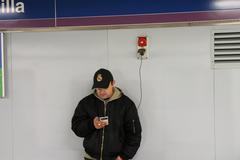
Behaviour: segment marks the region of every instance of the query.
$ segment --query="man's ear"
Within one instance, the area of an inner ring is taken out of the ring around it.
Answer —
[[[115,87],[115,80],[114,80],[111,82],[113,87],[114,85]]]

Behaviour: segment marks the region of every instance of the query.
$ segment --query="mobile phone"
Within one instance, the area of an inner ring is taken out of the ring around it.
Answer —
[[[105,117],[99,117],[99,120],[106,123],[107,126],[109,123],[108,116],[103,116]]]

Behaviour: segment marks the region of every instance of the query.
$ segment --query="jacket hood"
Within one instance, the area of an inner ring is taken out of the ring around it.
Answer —
[[[113,94],[109,99],[105,100],[101,98],[97,95],[95,89],[93,94],[96,96],[96,97],[102,101],[107,102],[108,102],[118,99],[122,96],[123,93],[122,92],[119,88],[115,87],[114,88],[114,93]]]

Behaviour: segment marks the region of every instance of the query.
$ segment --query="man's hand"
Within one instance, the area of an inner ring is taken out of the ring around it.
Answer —
[[[100,122],[99,117],[95,117],[93,120],[94,125],[96,129],[100,129],[105,127],[107,125],[106,122],[101,121]]]
[[[115,159],[118,160],[124,160],[119,156]]]

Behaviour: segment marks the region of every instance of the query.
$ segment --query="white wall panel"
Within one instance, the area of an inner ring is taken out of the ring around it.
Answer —
[[[15,160],[53,160],[79,159],[81,152],[81,140],[75,136],[71,130],[71,117],[79,99],[83,97],[90,92],[91,86],[92,75],[99,66],[107,66],[106,37],[106,31],[84,31],[82,32],[64,32],[42,33],[18,33],[12,34],[12,44],[13,66],[12,70],[13,78],[13,103],[14,109],[13,113],[14,117],[14,134]]]
[[[240,160],[240,82],[240,69],[222,69],[215,71],[215,93],[216,127],[216,148],[217,160]]]
[[[130,97],[138,104],[139,98],[139,83],[138,70],[140,62],[136,57],[136,36],[147,35],[149,39],[149,59],[143,61],[142,71],[143,87],[143,102],[139,112],[140,113],[143,127],[143,138],[142,145],[136,159],[150,159],[173,160],[214,160],[213,117],[213,102],[212,73],[210,68],[209,53],[210,44],[208,28],[191,28],[185,27],[183,28],[146,29],[130,30],[115,30],[109,32],[109,37],[110,67],[116,74],[117,82]]]
[[[0,133],[0,159],[9,160],[12,158],[12,124],[11,105],[11,101],[6,99],[0,99],[0,128],[1,126]]]

